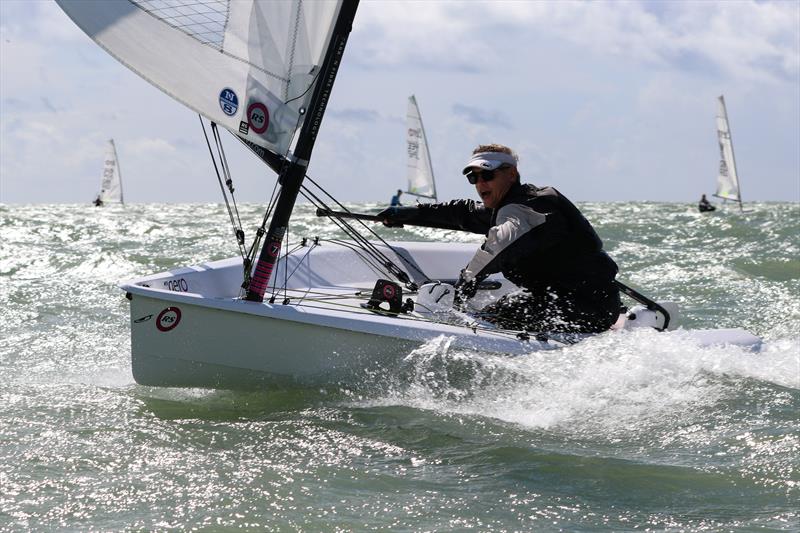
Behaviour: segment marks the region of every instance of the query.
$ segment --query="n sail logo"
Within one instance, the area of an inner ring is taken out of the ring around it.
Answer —
[[[239,104],[237,94],[231,89],[226,87],[219,93],[219,104],[222,110],[226,115],[231,116],[235,115],[238,109]]]

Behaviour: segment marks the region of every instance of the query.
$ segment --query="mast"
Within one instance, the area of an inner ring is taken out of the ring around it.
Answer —
[[[334,27],[332,36],[319,74],[320,80],[316,85],[307,111],[309,115],[302,126],[294,153],[290,158],[290,164],[284,167],[278,178],[281,185],[281,191],[277,201],[264,244],[254,268],[245,299],[249,301],[262,302],[267,287],[281,248],[283,238],[306,172],[313,148],[341,61],[357,8],[359,0],[344,0]]]

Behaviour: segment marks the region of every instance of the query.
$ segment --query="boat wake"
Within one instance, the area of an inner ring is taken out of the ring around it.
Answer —
[[[745,389],[800,389],[800,339],[778,341],[766,344],[758,354],[737,346],[689,347],[679,336],[667,337],[654,331],[641,330],[597,336],[561,350],[536,352],[517,357],[467,351],[454,348],[448,338],[440,337],[410,352],[384,394],[364,401],[371,404],[398,405],[429,410],[448,415],[471,415],[491,418],[529,428],[565,431],[590,431],[609,436],[617,429],[663,424],[666,418],[678,423],[690,413],[713,409],[717,403],[739,399]]]

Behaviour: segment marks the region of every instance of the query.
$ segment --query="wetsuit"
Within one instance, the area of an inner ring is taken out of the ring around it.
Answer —
[[[402,218],[393,221],[486,234],[486,240],[462,273],[457,288],[466,298],[474,295],[477,283],[492,273],[502,272],[505,277],[526,290],[505,296],[481,310],[480,316],[505,328],[535,331],[604,332],[617,320],[621,304],[618,291],[613,282],[618,270],[617,265],[602,249],[602,242],[590,223],[569,200],[552,187],[541,188],[517,183],[512,186],[497,209],[491,210],[471,200],[458,200],[443,204],[424,204],[414,208],[402,208]]]

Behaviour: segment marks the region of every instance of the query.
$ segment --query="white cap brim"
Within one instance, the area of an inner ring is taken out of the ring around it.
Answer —
[[[479,168],[487,170],[494,170],[503,165],[517,166],[517,159],[512,155],[501,152],[482,152],[471,155],[472,156],[462,171],[462,174],[467,174],[471,168]]]

